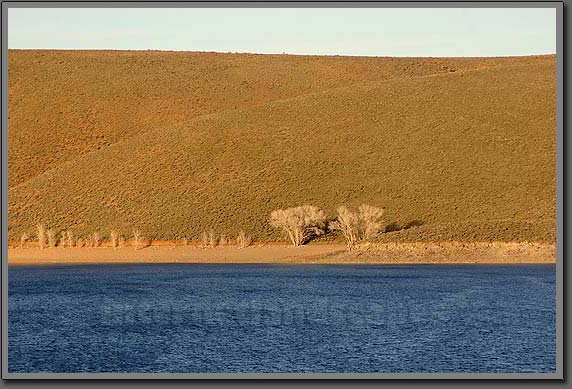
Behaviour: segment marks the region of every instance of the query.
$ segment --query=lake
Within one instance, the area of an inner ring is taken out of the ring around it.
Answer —
[[[487,372],[556,372],[555,302],[555,265],[214,265],[187,264],[183,265],[102,265],[9,267],[9,372],[296,372]]]

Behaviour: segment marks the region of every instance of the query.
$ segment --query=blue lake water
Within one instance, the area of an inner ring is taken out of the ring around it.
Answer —
[[[555,265],[320,265],[110,265],[15,267],[9,268],[9,372],[555,372]]]

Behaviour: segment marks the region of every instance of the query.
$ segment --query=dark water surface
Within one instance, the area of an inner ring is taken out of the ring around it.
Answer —
[[[555,372],[555,265],[320,265],[115,265],[87,266],[14,267],[9,268],[9,372]]]

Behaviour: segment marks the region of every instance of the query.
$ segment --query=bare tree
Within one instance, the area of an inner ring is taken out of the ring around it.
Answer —
[[[325,221],[326,217],[324,212],[315,206],[306,205],[285,209],[275,210],[270,214],[269,224],[273,227],[282,229],[287,235],[293,246],[301,246],[313,237],[323,234],[325,226]]]
[[[66,230],[67,242],[67,246],[71,248],[75,246],[74,243],[74,237],[73,232],[68,230],[67,232]]]
[[[48,229],[46,233],[48,242],[48,247],[52,248],[56,247],[56,232],[52,229]]]
[[[66,235],[65,231],[62,231],[60,234],[60,236],[58,246],[62,248],[64,248],[66,247],[66,243],[67,239],[66,240]]]
[[[202,244],[204,247],[208,247],[209,245],[209,236],[207,232],[205,231],[201,234],[201,238]]]
[[[139,230],[133,230],[133,235],[135,243],[135,248],[137,251],[140,247],[140,243],[141,235]]]
[[[329,224],[330,229],[335,230],[341,231],[341,232],[345,239],[349,250],[357,243],[359,234],[359,219],[358,215],[352,212],[345,206],[340,206],[337,210],[338,214],[337,219]]]
[[[118,246],[122,248],[125,247],[125,240],[124,236],[120,234],[118,238]]]
[[[366,241],[374,237],[381,231],[382,227],[382,218],[384,214],[384,209],[365,204],[362,204],[358,209],[359,216],[360,222],[360,240]]]
[[[236,241],[236,243],[237,247],[242,248],[249,247],[252,242],[252,238],[251,236],[246,234],[242,229],[237,236]]]
[[[118,241],[119,233],[118,235],[117,231],[111,231],[110,234],[111,244],[114,249],[116,249],[118,245]]]
[[[29,238],[28,234],[25,232],[21,235],[20,242],[20,248],[24,249],[25,245]]]
[[[217,237],[213,230],[211,230],[208,235],[208,245],[211,247],[216,247],[216,246],[218,242]]]
[[[42,224],[38,224],[37,227],[37,234],[39,246],[42,249],[46,247],[46,232],[45,228]]]
[[[338,214],[337,219],[329,224],[330,229],[341,231],[350,250],[358,241],[365,241],[372,238],[380,232],[382,225],[381,219],[385,211],[380,208],[364,204],[359,207],[357,212],[351,212],[347,207],[343,206],[338,207]]]
[[[218,243],[220,246],[224,246],[228,244],[228,242],[227,237],[223,234],[222,234],[219,239]]]
[[[98,233],[96,232],[91,236],[92,242],[92,247],[98,247],[100,243],[100,237]]]

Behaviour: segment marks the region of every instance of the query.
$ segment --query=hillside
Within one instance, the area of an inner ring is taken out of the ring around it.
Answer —
[[[338,204],[353,206],[366,202],[386,208],[386,222],[394,225],[417,224],[414,228],[383,234],[380,240],[555,240],[555,56],[477,59],[449,59],[379,58],[152,52],[9,51],[9,233],[14,240],[23,232],[33,233],[37,221],[57,229],[70,229],[83,236],[98,230],[104,236],[113,228],[128,233],[135,227],[154,239],[198,238],[201,232],[212,229],[219,233],[234,234],[243,229],[259,240],[277,240],[281,235],[268,226],[267,217],[273,209],[304,204],[318,205],[334,217]]]

